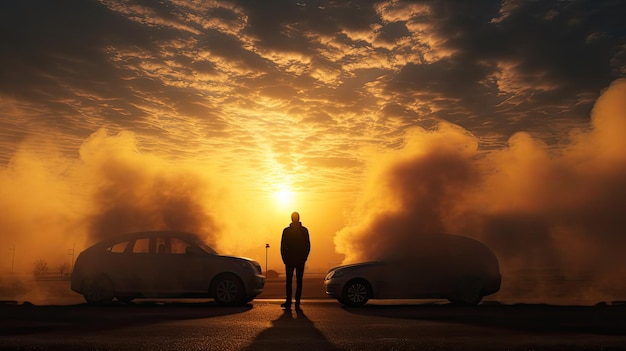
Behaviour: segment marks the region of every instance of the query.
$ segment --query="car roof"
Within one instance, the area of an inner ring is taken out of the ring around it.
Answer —
[[[91,246],[94,247],[107,246],[114,243],[127,240],[131,240],[143,237],[165,236],[174,237],[178,237],[192,242],[196,242],[200,241],[199,235],[194,233],[181,231],[165,230],[157,230],[153,231],[147,231],[135,232],[119,234],[109,237]]]

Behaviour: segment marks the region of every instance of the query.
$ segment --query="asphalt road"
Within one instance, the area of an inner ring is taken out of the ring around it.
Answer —
[[[130,304],[114,303],[107,306],[87,306],[80,295],[71,292],[66,281],[38,282],[30,286],[26,294],[14,297],[14,302],[0,303],[0,350],[287,350],[583,350],[626,350],[626,303],[559,305],[505,300],[497,296],[488,297],[483,304],[473,307],[454,306],[444,301],[370,301],[364,308],[348,308],[325,296],[320,276],[305,279],[303,313],[283,312],[279,305],[284,298],[284,280],[269,280],[261,296],[248,305],[241,307],[222,307],[209,300],[137,300]]]
[[[140,300],[135,303],[104,306],[89,306],[84,304],[39,306],[28,304],[0,304],[0,350],[45,350],[49,349],[78,350],[330,350],[620,350],[626,349],[626,305],[576,306],[528,305],[524,304],[506,305],[490,303],[472,307],[461,307],[435,301],[428,303],[421,301],[375,301],[361,308],[342,307],[332,299],[308,299],[303,302],[303,313],[285,312],[279,307],[280,300],[262,299],[242,307],[222,307],[211,301],[157,300]]]

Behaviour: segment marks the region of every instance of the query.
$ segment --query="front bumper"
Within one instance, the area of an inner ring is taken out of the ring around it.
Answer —
[[[256,296],[262,293],[265,283],[266,277],[261,275],[255,275],[255,276],[251,278],[249,282],[246,291],[247,291],[247,295],[252,296]]]
[[[325,280],[324,283],[324,289],[327,296],[336,298],[340,297],[341,293],[341,283],[338,282],[331,279],[332,280]]]

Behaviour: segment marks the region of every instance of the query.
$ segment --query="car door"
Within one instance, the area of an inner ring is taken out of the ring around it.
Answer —
[[[114,243],[105,249],[104,256],[104,260],[98,263],[101,269],[112,281],[115,291],[119,293],[132,293],[140,290],[139,277],[139,273],[136,269],[132,251],[134,240],[124,240]]]
[[[134,285],[138,287],[137,291],[148,297],[155,295],[159,290],[159,278],[158,265],[156,265],[155,243],[153,237],[149,235],[139,237],[135,238],[130,247],[127,251],[130,251],[128,265],[128,274],[132,276],[135,281]]]
[[[206,293],[208,290],[208,284],[206,274],[207,256],[208,254],[189,241],[176,236],[164,235],[155,237],[155,241],[157,250],[155,266],[157,266],[159,273],[159,290],[164,293],[172,295],[180,295],[186,293]]]
[[[385,268],[385,287],[381,294],[381,298],[404,299],[414,298],[421,294],[424,289],[424,277],[426,274],[424,264],[423,257],[419,256],[409,259],[398,258],[389,260]]]
[[[425,241],[415,248],[410,257],[396,259],[393,263],[394,293],[396,298],[423,298],[433,296],[440,288],[441,281],[445,276],[441,270],[441,252],[437,251],[437,245],[430,242]]]
[[[425,240],[418,251],[416,263],[416,278],[410,288],[413,297],[418,298],[428,298],[439,297],[441,292],[445,290],[445,287],[450,279],[450,263],[453,258],[444,242],[438,237],[432,237],[427,241]]]

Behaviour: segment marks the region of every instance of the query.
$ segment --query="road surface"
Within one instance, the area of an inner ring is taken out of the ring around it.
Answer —
[[[137,300],[130,304],[115,303],[107,306],[87,306],[80,295],[70,292],[68,281],[29,282],[19,295],[1,295],[0,300],[14,300],[0,304],[0,349],[45,350],[49,349],[78,350],[92,349],[105,350],[370,350],[626,350],[626,303],[553,304],[505,299],[497,294],[486,298],[484,303],[475,307],[458,307],[441,300],[371,301],[363,308],[348,308],[325,296],[322,286],[323,277],[305,278],[303,313],[283,312],[279,305],[284,299],[284,280],[269,280],[262,294],[249,305],[241,307],[222,307],[209,300]]]
[[[129,304],[113,304],[108,306],[68,305],[39,306],[28,304],[0,304],[0,350],[14,350],[18,349],[39,350],[55,349],[72,350],[96,349],[101,350],[612,350],[626,350],[626,305],[587,306],[503,305],[492,303],[471,307],[459,307],[440,301],[375,301],[361,308],[342,307],[332,299],[311,299],[303,301],[303,313],[283,312],[279,305],[282,300],[260,299],[242,307],[222,307],[211,301],[145,300]]]

